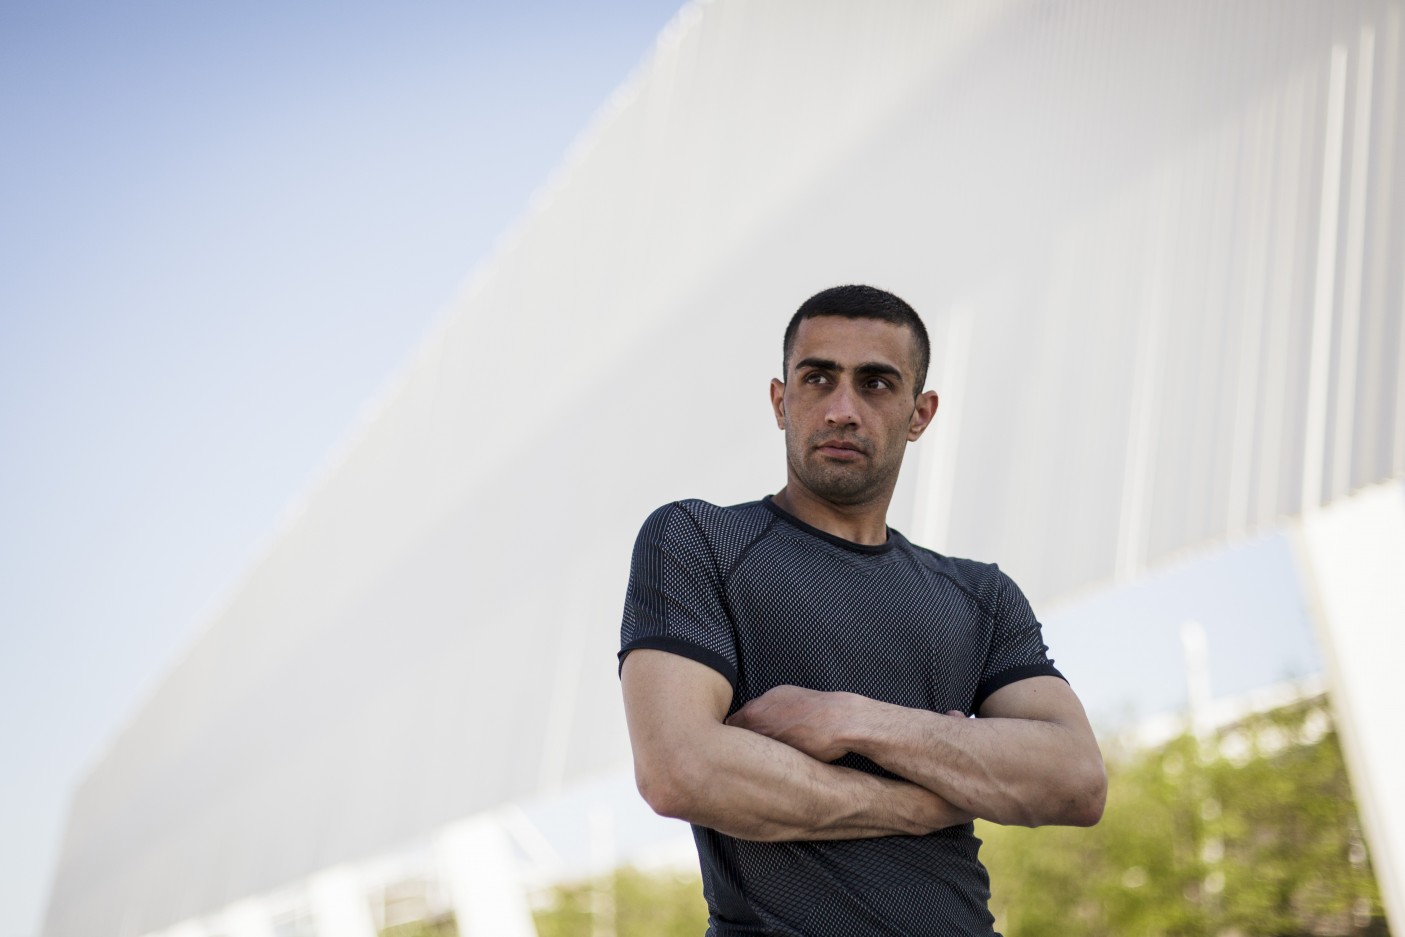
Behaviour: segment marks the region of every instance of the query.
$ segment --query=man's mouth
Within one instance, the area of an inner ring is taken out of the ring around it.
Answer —
[[[820,454],[833,458],[848,460],[856,459],[864,455],[864,451],[858,444],[843,440],[827,440],[819,443],[815,448]]]

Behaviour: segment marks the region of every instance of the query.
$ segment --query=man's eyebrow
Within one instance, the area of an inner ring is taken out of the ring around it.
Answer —
[[[857,365],[854,370],[858,374],[864,376],[882,376],[892,378],[897,382],[901,382],[903,376],[900,370],[892,365],[880,362],[870,362]]]
[[[857,374],[863,376],[880,376],[893,379],[897,383],[901,383],[903,379],[902,372],[896,366],[883,362],[865,362],[854,366],[853,371]],[[834,360],[810,357],[800,360],[794,366],[795,370],[813,369],[841,373],[848,369]]]

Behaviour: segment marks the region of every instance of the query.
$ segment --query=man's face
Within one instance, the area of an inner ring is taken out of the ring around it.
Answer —
[[[877,320],[819,316],[800,322],[784,381],[772,380],[771,397],[778,424],[785,431],[790,484],[799,484],[816,496],[837,505],[858,505],[891,497],[907,442],[918,438],[932,419],[937,405],[936,394],[929,392],[914,397],[916,355],[914,335],[905,327]]]

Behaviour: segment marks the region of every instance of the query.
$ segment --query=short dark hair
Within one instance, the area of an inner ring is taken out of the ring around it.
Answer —
[[[925,385],[930,359],[930,344],[927,331],[916,311],[906,302],[892,293],[867,285],[845,285],[826,289],[806,300],[791,318],[784,335],[783,344],[783,375],[788,374],[788,364],[800,324],[803,320],[824,316],[834,316],[851,319],[873,319],[909,328],[915,338],[918,352],[914,396],[920,393]]]

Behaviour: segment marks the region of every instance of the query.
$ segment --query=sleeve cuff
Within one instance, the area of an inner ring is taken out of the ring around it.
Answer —
[[[633,650],[644,649],[660,650],[679,655],[710,667],[720,673],[735,690],[737,681],[737,674],[735,666],[723,656],[715,652],[691,643],[667,636],[650,636],[635,639],[624,646],[618,653],[618,668],[622,669],[625,657]]]
[[[1020,666],[1008,669],[994,676],[981,685],[978,689],[972,705],[972,711],[978,710],[987,698],[998,690],[1013,683],[1036,676],[1053,676],[1068,682],[1066,678],[1050,662]]]

